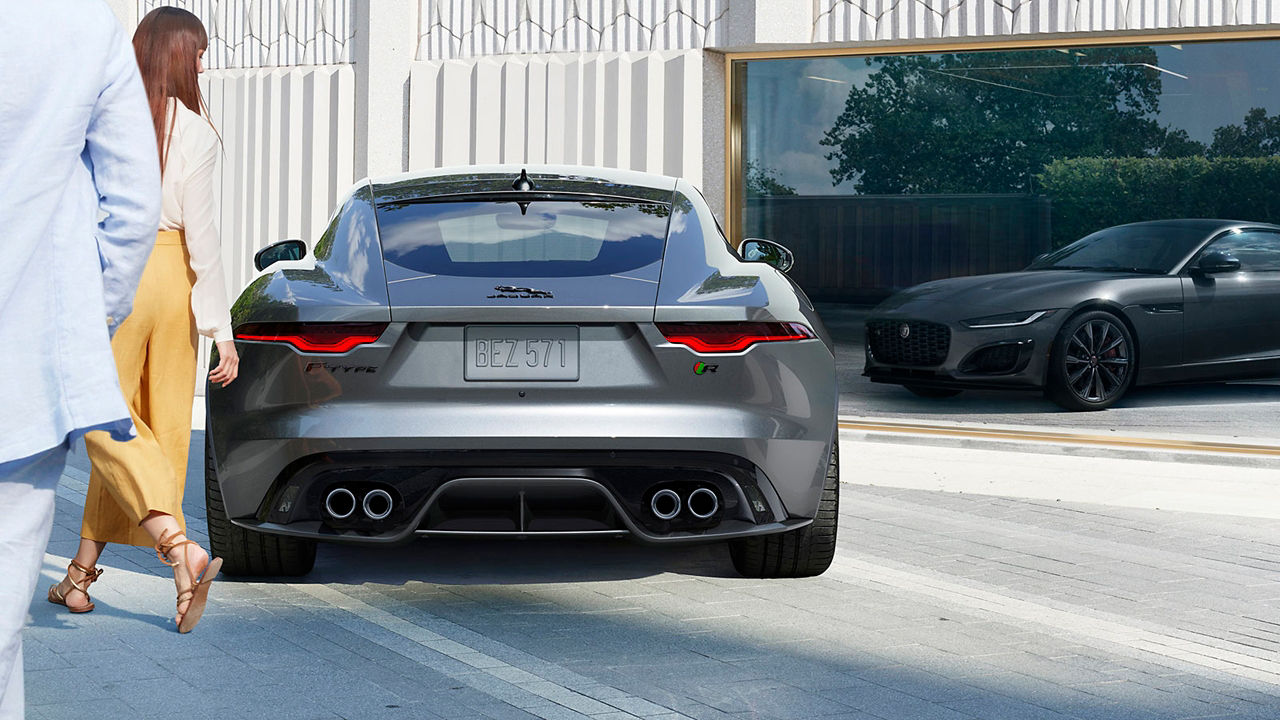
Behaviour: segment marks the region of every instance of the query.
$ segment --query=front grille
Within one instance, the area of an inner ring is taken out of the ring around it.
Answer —
[[[940,366],[945,360],[949,351],[950,329],[945,325],[932,322],[912,320],[870,320],[866,326],[866,336],[869,349],[876,360],[884,364],[923,367]],[[904,326],[907,330],[904,338]]]

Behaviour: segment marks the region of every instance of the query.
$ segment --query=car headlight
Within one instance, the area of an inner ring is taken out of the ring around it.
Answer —
[[[1056,310],[1036,310],[1007,313],[972,319],[963,320],[962,324],[970,328],[980,329],[1023,326],[1031,324],[1053,314]]]

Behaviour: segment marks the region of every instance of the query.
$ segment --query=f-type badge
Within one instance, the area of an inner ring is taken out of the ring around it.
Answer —
[[[898,331],[900,338],[904,339],[908,338],[911,332],[910,326],[906,323],[902,323],[899,328]]]
[[[553,292],[524,287],[520,287],[503,285],[498,285],[494,287],[496,294],[487,295],[487,298],[540,299],[550,299],[554,297]]]

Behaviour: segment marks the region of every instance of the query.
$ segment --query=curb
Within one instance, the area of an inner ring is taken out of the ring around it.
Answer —
[[[926,423],[867,417],[840,417],[838,425],[841,440],[1077,456],[1280,469],[1280,445],[1261,441],[1212,440],[1178,436],[1122,435],[1066,431],[1051,428],[1000,426],[957,423]]]

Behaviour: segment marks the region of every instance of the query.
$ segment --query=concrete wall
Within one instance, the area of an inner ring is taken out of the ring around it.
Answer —
[[[336,64],[350,62],[350,46],[355,34],[351,5],[369,0],[129,0],[134,6],[137,19],[159,6],[176,6],[189,10],[201,18],[210,36],[210,44],[205,57],[205,65],[210,69],[275,67],[280,66]]]
[[[1280,23],[1280,0],[1042,0],[815,0],[812,42],[833,43],[925,40],[939,38],[987,38],[1010,35],[1047,34],[1089,32],[1132,32],[1262,25]]]
[[[432,60],[494,55],[568,52],[621,52],[692,49],[724,45],[730,4],[742,4],[751,0],[567,0],[420,0],[418,60]]]

